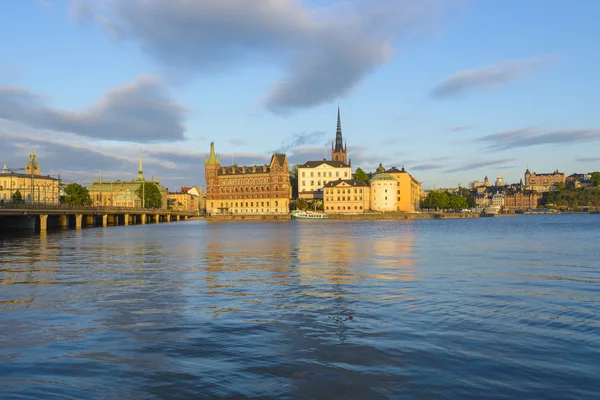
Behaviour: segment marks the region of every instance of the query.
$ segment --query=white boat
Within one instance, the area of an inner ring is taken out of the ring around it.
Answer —
[[[493,215],[497,214],[500,212],[501,206],[500,206],[494,205],[496,206],[490,206],[486,207],[483,211],[484,214]]]
[[[292,212],[291,217],[292,219],[299,220],[324,220],[328,219],[328,218],[327,214],[323,213],[307,211],[302,211],[299,210]]]

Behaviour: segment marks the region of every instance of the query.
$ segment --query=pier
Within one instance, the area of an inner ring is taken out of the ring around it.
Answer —
[[[16,203],[8,202],[0,206],[0,230],[4,231],[33,229],[38,232],[44,232],[50,229],[58,229],[92,227],[123,226],[140,224],[168,222],[185,220],[197,214],[188,212],[162,209],[132,208],[118,207],[92,207],[36,203]]]

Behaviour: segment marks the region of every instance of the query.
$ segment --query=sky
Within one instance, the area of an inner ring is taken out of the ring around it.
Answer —
[[[43,173],[86,185],[102,174],[103,179],[135,179],[141,150],[146,178],[156,176],[172,191],[191,185],[204,186],[204,161],[212,140],[223,164],[251,165],[267,163],[274,152],[285,152],[293,165],[330,156],[331,141],[335,139],[337,110],[340,106],[343,135],[353,167],[373,172],[378,165],[403,167],[427,188],[454,187],[501,174],[506,182],[518,182],[526,171],[580,173],[600,170],[600,80],[598,72],[600,63],[600,2],[592,0],[569,1],[547,0],[251,0],[20,0],[0,2],[0,164],[12,169],[24,168],[30,153],[35,152]]]

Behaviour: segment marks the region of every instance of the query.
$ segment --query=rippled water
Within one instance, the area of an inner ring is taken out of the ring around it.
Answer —
[[[578,216],[526,216],[472,220],[443,220],[366,222],[210,223],[199,221],[154,225],[84,229],[15,238],[0,237],[0,398],[109,398],[132,399],[189,398],[267,398],[562,399],[598,399],[600,388],[600,215]]]

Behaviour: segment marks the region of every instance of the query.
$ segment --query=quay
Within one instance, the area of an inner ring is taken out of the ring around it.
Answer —
[[[124,207],[91,207],[36,203],[17,203],[10,202],[0,205],[0,230],[4,231],[33,229],[38,232],[44,232],[49,229],[64,228],[100,227],[168,222],[186,220],[191,217],[196,217],[195,213],[163,209],[132,208]]]

